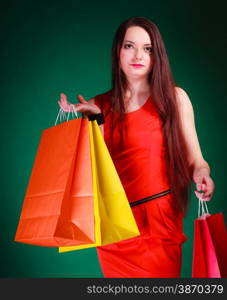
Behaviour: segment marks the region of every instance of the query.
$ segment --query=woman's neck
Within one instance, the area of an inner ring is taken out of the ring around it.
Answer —
[[[130,100],[142,98],[146,97],[150,95],[150,87],[148,81],[147,83],[147,78],[146,80],[136,79],[128,79],[129,85],[129,89],[126,90],[125,96],[125,100],[126,102]]]

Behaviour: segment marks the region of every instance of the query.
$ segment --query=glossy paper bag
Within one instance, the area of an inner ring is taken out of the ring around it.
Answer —
[[[85,245],[74,247],[60,247],[59,252],[63,252],[81,249],[91,247],[105,245],[138,236],[140,233],[135,220],[125,192],[110,155],[101,133],[98,125],[96,121],[89,122],[90,134],[90,141],[92,160],[93,190],[94,198],[95,220],[95,231],[96,243],[85,246]]]
[[[192,278],[217,278],[226,277],[227,273],[227,232],[225,227],[223,214],[219,213],[210,215],[209,212],[204,210],[201,216],[197,217],[199,218],[194,221],[194,236],[193,251],[192,274]],[[201,205],[206,207],[206,204],[201,201]]]
[[[15,241],[35,245],[59,247],[57,246],[74,245],[94,242],[94,221],[93,198],[91,163],[88,120],[80,118],[72,120],[63,123],[44,130],[41,137],[36,157],[25,197],[15,238]]]

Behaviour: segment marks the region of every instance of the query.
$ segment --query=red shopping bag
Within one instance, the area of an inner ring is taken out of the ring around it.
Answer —
[[[93,200],[92,177],[90,152],[88,120],[80,118],[71,120],[44,130],[42,133],[37,153],[24,200],[20,218],[15,237],[15,241],[34,245],[59,247],[62,246],[74,246],[80,244],[90,243],[94,242],[94,219]]]
[[[223,213],[216,213],[218,214],[209,215],[211,216],[207,217],[207,221],[213,244],[215,249],[221,276],[223,278],[227,278],[227,232],[224,220],[224,216]]]
[[[226,277],[227,273],[227,233],[224,221],[224,217],[222,213],[218,213],[210,215],[207,209],[206,203],[199,200],[199,205],[202,205],[203,210],[202,215],[197,218],[194,222],[194,238],[193,251],[192,274],[192,278],[221,278]],[[206,207],[206,212],[204,208],[204,207]]]

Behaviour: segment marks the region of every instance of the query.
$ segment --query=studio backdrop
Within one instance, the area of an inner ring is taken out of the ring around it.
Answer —
[[[144,1],[87,1],[83,2],[71,1],[6,1],[1,7],[1,46],[0,50],[1,66],[1,179],[0,224],[0,277],[103,277],[97,257],[95,248],[59,253],[57,248],[34,246],[15,242],[14,238],[19,219],[24,198],[42,131],[54,125],[59,108],[57,102],[60,98],[60,93],[65,93],[71,103],[78,102],[77,95],[81,94],[87,100],[108,90],[111,85],[111,46],[116,29],[126,19],[133,16],[147,17],[159,27],[165,43],[171,66],[177,84],[187,92],[193,105],[197,132],[202,152],[211,169],[211,176],[215,183],[215,193],[208,205],[210,213],[223,212],[227,218],[226,184],[227,154],[226,129],[226,114],[227,110],[226,93],[226,21],[224,1],[217,1],[211,4],[205,1]],[[197,217],[198,201],[193,192],[191,196],[189,212],[184,221],[184,232],[189,239],[183,244],[182,271],[181,277],[191,277],[194,221]]]

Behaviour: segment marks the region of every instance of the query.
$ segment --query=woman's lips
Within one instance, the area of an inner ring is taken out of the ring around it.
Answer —
[[[140,68],[144,66],[141,64],[132,64],[130,65],[136,68]]]

